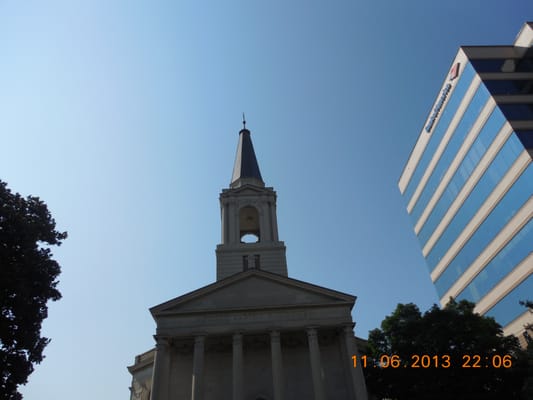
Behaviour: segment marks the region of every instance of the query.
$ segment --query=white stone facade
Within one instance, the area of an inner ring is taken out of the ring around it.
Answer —
[[[274,400],[302,398],[309,399],[352,399],[363,400],[367,398],[364,380],[361,369],[353,368],[351,357],[357,353],[352,327],[351,311],[355,297],[260,270],[248,270],[150,309],[157,323],[156,349],[136,358],[136,363],[128,369],[133,374],[132,399],[141,399],[151,389],[151,400],[190,399]]]

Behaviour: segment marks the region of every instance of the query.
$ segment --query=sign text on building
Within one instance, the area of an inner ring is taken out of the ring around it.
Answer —
[[[430,132],[436,120],[451,89],[452,86],[449,82],[443,89],[437,102],[434,107],[427,124],[425,127],[426,132]]]

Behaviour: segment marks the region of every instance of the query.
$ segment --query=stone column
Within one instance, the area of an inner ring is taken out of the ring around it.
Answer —
[[[237,237],[238,233],[235,232],[238,230],[238,218],[235,217],[236,208],[236,204],[234,200],[226,200],[226,206],[225,213],[226,211],[224,222],[226,223],[227,241],[223,244],[231,244],[238,243]]]
[[[270,333],[271,343],[272,371],[273,379],[273,386],[274,400],[283,400],[283,387],[284,389],[283,381],[282,358],[280,339],[280,335],[279,331],[273,331]]]
[[[205,335],[199,335],[194,338],[194,345],[193,366],[191,400],[201,400],[203,396],[203,379],[204,357]]]
[[[233,362],[232,369],[233,367],[232,375],[233,381],[232,385],[233,389],[233,400],[243,400],[243,355],[242,338],[242,334],[236,332],[233,336]]]
[[[354,338],[353,328],[355,324],[351,324],[343,327],[343,338],[347,352],[347,358],[346,367],[350,366],[351,383],[356,400],[367,400],[368,398],[365,380],[361,363],[355,368],[353,368],[353,362],[351,358],[355,354],[360,361],[360,356]]]
[[[169,343],[167,338],[160,338],[156,337],[156,350],[152,380],[152,389],[151,400],[169,400],[169,389],[170,367],[170,356]]]
[[[317,332],[315,328],[308,328],[307,332],[309,348],[312,376],[314,392],[314,396],[315,400],[326,400],[324,384],[324,380],[321,362],[319,345],[318,340]]]
[[[274,199],[274,201],[272,204],[271,214],[272,234],[272,240],[276,242],[279,241],[278,233],[277,218],[276,204]]]
[[[238,244],[240,241],[240,204],[237,203],[239,202],[235,202],[234,207],[234,213],[233,217],[234,221],[234,225],[235,229],[234,230],[234,237],[233,242]]]
[[[259,215],[260,225],[260,242],[271,242],[272,238],[270,222],[271,219],[268,204],[265,198],[263,196],[258,203],[257,207]]]
[[[226,232],[227,232],[228,226],[226,219],[227,213],[227,207],[226,205],[223,201],[221,204],[221,242],[222,244],[226,244],[228,240]]]

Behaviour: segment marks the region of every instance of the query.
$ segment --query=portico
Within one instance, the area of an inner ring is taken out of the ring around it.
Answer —
[[[357,354],[350,311],[355,297],[261,270],[248,270],[150,309],[157,324],[152,400],[166,400],[172,398],[195,399],[225,399],[240,400],[261,397],[275,400],[290,399],[297,395],[305,395],[318,400],[333,398],[365,398],[366,392],[355,397],[364,383],[361,370],[352,368],[351,356]],[[258,376],[262,377],[259,385],[256,381]]]

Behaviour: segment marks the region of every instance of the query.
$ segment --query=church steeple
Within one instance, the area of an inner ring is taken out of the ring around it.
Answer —
[[[283,242],[279,241],[276,210],[276,192],[270,187],[265,187],[259,168],[250,136],[250,132],[247,128],[243,119],[243,128],[239,133],[239,140],[232,178],[229,189],[223,189],[220,198],[222,229],[222,239],[216,250],[217,260],[217,280],[250,269],[259,269],[287,276],[285,246]]]
[[[249,131],[246,127],[246,122],[243,115],[243,128],[239,133],[239,139],[230,188],[236,188],[246,184],[251,184],[264,187],[264,183],[262,179]]]

